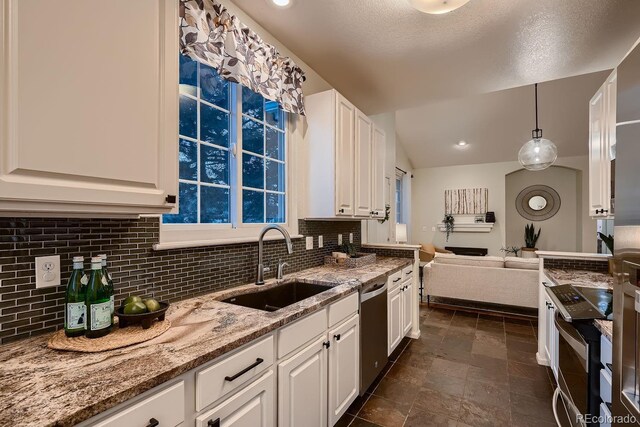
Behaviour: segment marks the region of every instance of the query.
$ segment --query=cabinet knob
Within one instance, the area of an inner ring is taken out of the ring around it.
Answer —
[[[329,348],[330,348],[331,343],[329,342],[331,341],[327,341],[323,343],[323,346],[328,349]]]
[[[171,203],[172,204],[176,203],[177,197],[176,199],[176,195],[167,195],[165,200],[166,200],[167,203]]]
[[[149,424],[148,422],[147,427],[154,427],[159,426],[159,422],[158,420],[154,418],[150,418],[149,420]]]
[[[220,427],[220,418],[218,418],[214,420],[209,420],[207,424],[208,427]]]
[[[340,210],[339,208],[339,213],[344,213],[344,209],[342,207]]]
[[[334,339],[337,341],[339,341],[341,337],[341,334],[336,334],[335,336],[334,334]]]

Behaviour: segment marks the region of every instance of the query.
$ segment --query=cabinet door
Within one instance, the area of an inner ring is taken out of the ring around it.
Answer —
[[[333,426],[346,411],[359,393],[359,349],[360,345],[359,328],[359,315],[356,314],[338,327],[329,332],[329,340],[331,344],[329,351],[329,425]]]
[[[7,65],[0,68],[0,99],[4,106],[0,113],[0,153],[0,211],[18,210],[34,212],[155,213],[167,212],[174,205],[165,201],[167,195],[177,195],[178,59],[178,2],[174,0],[114,0],[99,2],[87,2],[75,0],[3,0],[4,13],[0,27],[1,62]]]
[[[385,201],[384,197],[385,183],[385,168],[386,140],[385,133],[381,130],[374,127],[373,134],[372,169],[372,181],[371,185],[372,195],[372,207],[373,217],[378,218],[384,218],[385,214]]]
[[[554,374],[557,380],[558,358],[558,332],[555,323],[555,313],[556,311],[555,306],[551,300],[545,295],[545,307],[546,311],[545,320],[545,355]]]
[[[271,427],[275,426],[275,406],[274,395],[275,385],[274,372],[270,369],[267,373],[254,382],[248,385],[236,394],[228,398],[211,410],[196,418],[196,427],[206,427],[211,425],[215,425],[229,427]]]
[[[324,344],[327,336],[323,335],[308,346],[278,365],[278,427],[285,427],[312,426],[327,427],[327,350]]]
[[[402,333],[403,329],[402,318],[402,310],[403,306],[401,286],[389,292],[388,297],[388,354],[390,355],[397,346],[403,337]]]
[[[589,112],[589,191],[590,213],[591,217],[602,216],[607,216],[609,207],[609,177],[608,170],[610,169],[607,139],[606,96],[605,94],[606,86],[602,86],[590,101]]]
[[[409,280],[401,287],[402,291],[401,293],[402,297],[402,337],[406,336],[411,329],[412,325],[412,290],[413,288],[411,280]]]
[[[339,94],[336,95],[336,153],[335,180],[336,192],[336,215],[341,216],[352,216],[354,213],[354,146],[355,138],[354,134],[355,126],[355,107]]]
[[[367,217],[371,216],[372,208],[371,192],[372,184],[372,171],[373,125],[369,118],[357,109],[356,113],[355,132],[355,215]]]

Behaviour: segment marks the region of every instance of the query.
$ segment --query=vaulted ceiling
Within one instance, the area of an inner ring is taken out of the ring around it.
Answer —
[[[428,15],[413,9],[406,0],[292,0],[291,8],[277,9],[269,0],[232,0],[242,9],[368,115],[420,105],[432,101],[474,95],[613,68],[640,36],[640,0],[472,0],[459,9],[445,15]]]

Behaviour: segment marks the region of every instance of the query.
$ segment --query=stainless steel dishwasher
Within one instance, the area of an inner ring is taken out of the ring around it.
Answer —
[[[366,286],[361,290],[360,303],[360,396],[364,394],[384,368],[388,360],[387,347],[387,281],[374,283]]]

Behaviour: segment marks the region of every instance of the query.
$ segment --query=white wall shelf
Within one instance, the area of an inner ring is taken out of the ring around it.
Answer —
[[[454,223],[453,232],[473,232],[475,233],[480,232],[489,233],[493,228],[495,224],[493,223],[460,223],[458,224]],[[437,226],[441,232],[446,232],[446,227],[444,223],[438,223]]]

